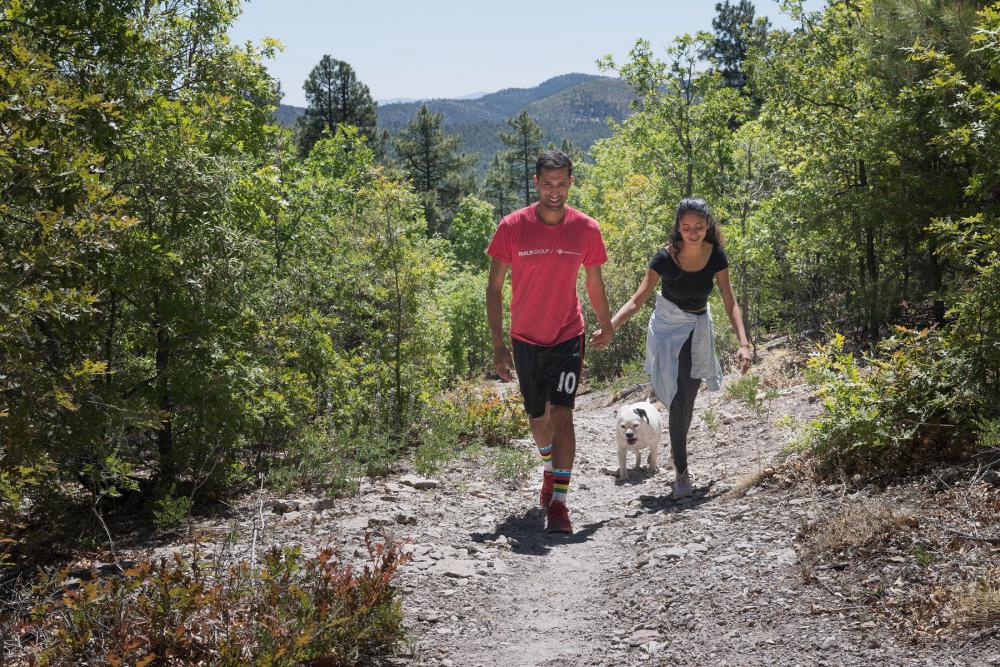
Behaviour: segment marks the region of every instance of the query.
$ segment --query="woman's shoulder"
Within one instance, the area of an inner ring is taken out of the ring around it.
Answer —
[[[653,254],[648,265],[649,268],[660,273],[669,268],[672,258],[668,251],[669,246],[661,246]]]
[[[714,243],[712,249],[709,260],[709,264],[717,271],[722,270],[728,267],[728,260],[723,246],[719,243]]]

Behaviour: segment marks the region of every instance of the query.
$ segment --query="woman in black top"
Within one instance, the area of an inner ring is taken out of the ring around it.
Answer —
[[[669,382],[652,381],[662,403],[669,406],[669,430],[675,474],[673,498],[682,498],[691,495],[691,481],[687,469],[686,442],[696,397],[702,378],[692,378],[692,342],[708,346],[707,353],[717,368],[712,341],[695,341],[696,323],[703,314],[708,321],[707,331],[712,332],[710,318],[707,314],[708,298],[713,286],[713,276],[719,287],[725,308],[740,344],[737,356],[744,375],[750,367],[749,348],[740,312],[731,287],[722,235],[705,201],[699,198],[685,198],[679,203],[668,244],[656,252],[649,264],[646,274],[635,293],[612,318],[612,327],[616,329],[635,315],[659,283],[661,290],[650,326],[650,337],[654,336],[654,319],[660,316],[657,331],[662,333],[664,321],[680,323],[676,330],[667,330],[668,344],[647,345],[647,368],[667,368]],[[651,355],[660,355],[668,358],[650,359]]]

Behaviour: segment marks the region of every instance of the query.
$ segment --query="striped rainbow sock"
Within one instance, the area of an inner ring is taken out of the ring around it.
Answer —
[[[538,451],[542,458],[545,471],[552,471],[553,467],[552,462],[552,450],[553,446],[550,442],[546,447],[538,447]]]
[[[571,478],[571,469],[553,469],[553,502],[558,501],[565,503],[569,485]]]

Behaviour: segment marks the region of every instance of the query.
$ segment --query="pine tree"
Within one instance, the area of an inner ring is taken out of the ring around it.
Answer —
[[[483,196],[492,204],[497,215],[502,218],[515,209],[517,198],[516,190],[519,186],[520,176],[512,167],[508,156],[504,153],[495,153],[492,158],[483,185]]]
[[[422,198],[428,236],[438,233],[446,234],[450,222],[461,199],[473,190],[473,182],[467,171],[476,160],[476,156],[457,152],[463,141],[460,136],[445,134],[441,127],[443,114],[431,113],[424,104],[412,121],[402,129],[392,143],[404,170],[411,179],[416,190]]]
[[[298,139],[301,154],[306,155],[312,147],[325,133],[332,134],[340,123],[356,126],[369,138],[369,142],[376,140],[377,105],[365,84],[359,81],[353,68],[347,63],[324,55],[319,64],[314,67],[303,86],[307,102],[305,113],[299,120]]]
[[[524,194],[524,206],[528,206],[532,201],[534,166],[537,157],[542,150],[542,130],[526,111],[522,111],[519,115],[506,121],[513,131],[508,133],[501,132],[500,137],[504,144],[509,149],[505,154],[510,165],[517,172],[519,181],[523,180]]]
[[[751,0],[740,0],[735,4],[726,0],[715,5],[717,16],[713,19],[712,24],[715,35],[703,55],[717,61],[727,86],[743,91],[747,81],[744,65],[751,47],[758,47],[764,43],[770,24],[766,17],[755,19],[755,8]]]

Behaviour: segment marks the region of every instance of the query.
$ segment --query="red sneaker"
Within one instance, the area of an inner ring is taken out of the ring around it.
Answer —
[[[553,472],[549,470],[545,470],[543,476],[543,482],[539,496],[539,505],[544,508],[548,508],[551,504],[553,493]]]
[[[573,531],[567,507],[562,501],[553,501],[549,506],[546,519],[546,532],[572,534]]]

